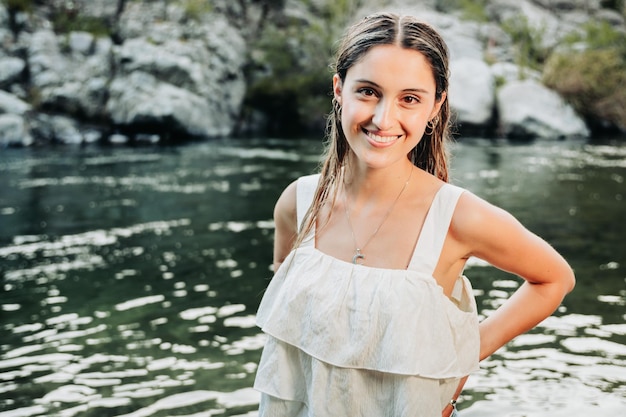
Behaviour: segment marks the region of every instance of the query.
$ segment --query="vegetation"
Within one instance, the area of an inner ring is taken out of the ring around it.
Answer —
[[[81,31],[88,32],[96,36],[109,36],[111,33],[111,29],[108,23],[105,19],[82,15],[63,9],[53,11],[52,20],[53,26],[56,32],[61,33],[68,33],[74,31]]]
[[[183,5],[185,12],[186,17],[190,19],[199,21],[203,15],[211,12],[213,8],[209,1],[205,0],[184,0]]]
[[[294,22],[287,21],[284,15],[274,20],[283,24],[267,24],[256,41],[251,42],[252,54],[248,71],[248,89],[244,106],[244,113],[249,112],[253,109],[262,109],[268,124],[266,133],[290,135],[302,133],[301,129],[323,133],[326,116],[331,109],[331,71],[329,66],[336,39],[344,28],[348,20],[353,18],[353,11],[362,4],[360,0],[341,0],[333,2],[328,2],[328,6],[315,10],[316,19]],[[311,2],[307,7],[312,8],[317,7]]]
[[[545,28],[541,26],[532,26],[524,15],[519,15],[502,22],[502,29],[511,37],[515,50],[515,57],[516,63],[522,70],[526,68],[537,70],[541,70],[550,52],[544,45],[543,39],[545,35]]]
[[[591,121],[599,118],[621,129],[626,130],[626,77],[626,36],[605,23],[599,23],[595,22],[584,27],[584,33],[570,36],[568,40],[570,45],[586,44],[586,49],[580,50],[570,48],[553,54],[547,62],[544,71],[544,83],[557,91],[570,102],[579,113]]]
[[[14,12],[28,12],[32,11],[36,0],[2,0],[2,1],[9,11]]]

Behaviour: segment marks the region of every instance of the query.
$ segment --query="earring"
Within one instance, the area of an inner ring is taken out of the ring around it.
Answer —
[[[434,129],[435,129],[439,121],[439,120],[438,116],[435,116],[435,117],[428,121],[426,125],[425,131],[424,133],[429,136],[430,136],[434,133]]]

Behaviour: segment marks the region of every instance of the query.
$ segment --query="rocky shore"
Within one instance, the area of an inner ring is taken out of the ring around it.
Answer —
[[[486,0],[475,18],[463,1],[446,0],[334,2],[330,0],[245,1],[229,2],[190,0],[115,1],[109,0],[55,0],[47,2],[6,0],[0,3],[0,146],[24,146],[54,143],[161,143],[245,134],[281,134],[283,125],[321,134],[329,101],[324,81],[332,78],[326,67],[331,53],[315,43],[328,47],[348,22],[371,11],[383,9],[416,14],[440,29],[451,50],[450,104],[455,111],[458,131],[478,131],[507,138],[546,138],[587,137],[597,125],[626,132],[622,119],[592,113],[583,115],[559,92],[546,86],[541,70],[522,62],[512,22],[522,22],[520,34],[542,33],[533,42],[545,51],[554,51],[589,23],[602,23],[618,34],[625,32],[624,13],[604,6],[602,1],[518,0]],[[306,84],[300,78],[286,88],[278,65],[302,75],[300,68],[322,68],[314,75],[317,81]],[[271,54],[271,40],[277,38],[287,46],[278,48]],[[339,9],[338,2],[359,6]],[[278,64],[285,56],[295,61]],[[587,48],[580,41],[571,48]],[[310,90],[307,86],[316,84],[324,86]],[[298,87],[306,98],[298,98]]]

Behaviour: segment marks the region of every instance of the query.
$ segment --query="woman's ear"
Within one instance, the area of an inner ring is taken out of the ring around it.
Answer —
[[[429,120],[431,120],[436,117],[439,113],[441,107],[447,98],[447,94],[444,90],[444,92],[442,92],[440,100],[436,101],[434,105],[433,109],[429,118]]]
[[[334,97],[338,104],[342,105],[342,96],[343,82],[338,74],[333,75],[333,89]]]

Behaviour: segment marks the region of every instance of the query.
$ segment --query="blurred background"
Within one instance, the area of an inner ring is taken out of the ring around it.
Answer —
[[[272,274],[273,205],[283,188],[296,177],[316,171],[323,148],[325,118],[330,109],[331,59],[336,43],[348,24],[372,11],[389,10],[417,15],[440,30],[450,48],[450,102],[455,114],[455,140],[452,146],[452,181],[509,211],[569,259],[579,280],[576,288],[554,315],[489,358],[469,381],[459,406],[464,417],[519,417],[621,415],[626,409],[626,224],[623,219],[626,166],[626,12],[624,0],[425,0],[421,1],[327,0],[0,0],[0,409],[0,417],[82,416],[256,416],[259,395],[251,388],[264,339],[254,322],[256,309]],[[520,285],[520,280],[472,258],[466,272],[474,286],[481,316],[487,316]]]

